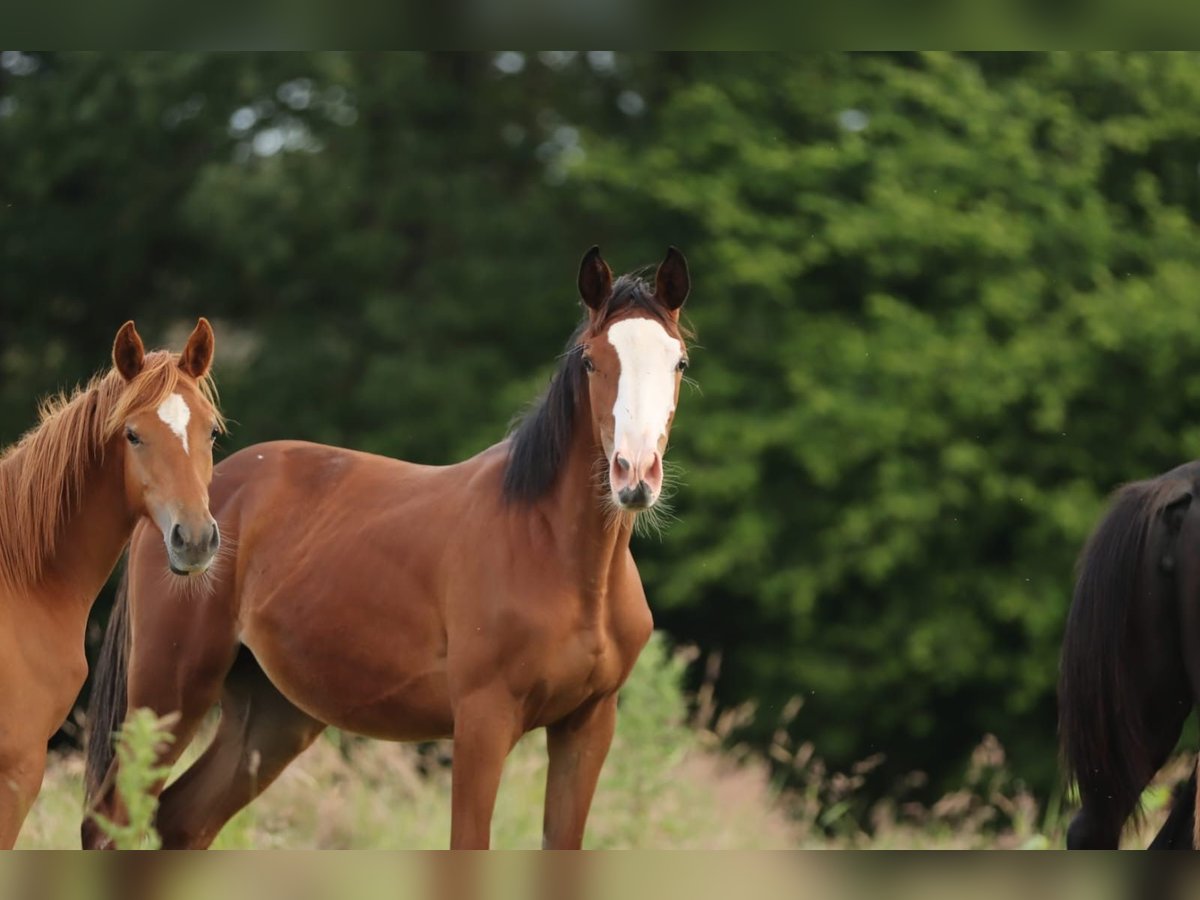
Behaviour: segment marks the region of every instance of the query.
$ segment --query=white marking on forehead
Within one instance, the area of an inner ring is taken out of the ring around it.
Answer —
[[[668,419],[675,407],[675,369],[682,356],[682,348],[679,340],[670,336],[659,322],[646,318],[632,318],[615,323],[607,332],[608,339],[616,351],[620,365],[617,394],[613,410],[615,450],[626,452],[655,451],[660,438],[666,433]]]
[[[190,420],[190,409],[186,402],[180,394],[174,393],[161,403],[157,410],[157,415],[171,430],[181,440],[185,453],[189,453],[187,427]]]

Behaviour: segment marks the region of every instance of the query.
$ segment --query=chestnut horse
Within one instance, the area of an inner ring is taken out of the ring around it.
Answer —
[[[161,566],[182,573],[200,573],[217,549],[218,533],[208,509],[207,488],[212,472],[211,440],[222,425],[208,374],[215,342],[208,321],[200,319],[181,356],[159,351],[147,355],[131,321],[117,333],[113,351],[114,368],[69,397],[57,396],[42,405],[40,423],[0,458],[0,722],[0,846],[11,848],[41,785],[48,741],[66,717],[87,675],[84,635],[90,609],[141,518],[155,522],[165,543]]]
[[[261,793],[327,726],[398,742],[453,737],[451,847],[488,848],[494,803],[506,756],[524,732],[546,727],[549,757],[543,835],[545,847],[577,849],[615,725],[617,694],[652,631],[652,618],[630,550],[634,522],[662,497],[664,454],[688,354],[678,316],[690,288],[686,261],[673,247],[658,268],[653,287],[631,274],[614,280],[596,247],[582,261],[577,285],[587,310],[544,396],[507,439],[463,463],[442,467],[416,465],[344,449],[291,441],[252,446],[221,463],[214,482],[213,509],[235,549],[185,601],[161,580],[162,548],[142,529],[131,544],[126,591],[106,634],[89,726],[88,793],[100,814],[121,821],[111,734],[132,707],[180,713],[164,764],[174,764],[216,702],[222,711],[214,743],[162,796],[156,824],[165,847],[205,848],[231,816]],[[82,827],[85,847],[107,843],[89,818]]]

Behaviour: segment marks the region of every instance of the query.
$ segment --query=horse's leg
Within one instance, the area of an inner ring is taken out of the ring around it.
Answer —
[[[522,731],[518,706],[507,690],[476,691],[455,703],[453,736],[451,849],[487,849],[490,844],[490,830],[495,801],[505,760]]]
[[[565,719],[547,728],[547,745],[549,760],[545,801],[543,846],[548,849],[580,849],[594,791],[614,733],[617,703],[615,693],[577,711]]]
[[[1194,555],[1184,553],[1179,558],[1180,565],[1176,575],[1181,585],[1181,594],[1185,599],[1181,602],[1179,634],[1182,643],[1181,652],[1193,703],[1200,703],[1200,643],[1200,605],[1194,600],[1200,575],[1196,570],[1196,559]],[[1174,788],[1169,816],[1147,849],[1176,850],[1188,850],[1200,847],[1196,840],[1197,806],[1200,801],[1197,778],[1200,761],[1199,757],[1193,765],[1187,782]],[[1185,523],[1179,539],[1185,547],[1194,546],[1197,534],[1190,518]]]
[[[1080,787],[1082,806],[1068,828],[1067,839],[1068,849],[1117,849],[1124,824],[1138,803],[1139,795],[1126,798],[1116,798],[1104,789],[1089,791]],[[1143,789],[1166,762],[1177,743],[1189,711],[1187,703],[1181,700],[1177,703],[1164,703],[1146,712],[1144,721],[1148,766],[1135,774]]]
[[[273,685],[248,653],[242,655],[226,680],[218,732],[204,754],[162,794],[157,821],[164,848],[199,849],[208,847],[228,820],[266,789],[292,760],[310,745],[326,726],[294,707]]]
[[[1194,846],[1193,834],[1195,818],[1194,814],[1197,801],[1197,773],[1194,766],[1188,782],[1176,786],[1172,794],[1171,810],[1167,819],[1147,849],[1156,850],[1191,850]]]
[[[46,761],[46,746],[44,742],[35,742],[32,747],[27,747],[0,754],[0,849],[13,849],[22,825],[40,790]]]
[[[1107,797],[1103,795],[1093,796],[1081,793],[1081,809],[1072,819],[1067,831],[1067,850],[1105,849],[1118,849],[1123,824],[1133,810],[1132,804],[1120,809],[1113,806]]]
[[[175,712],[178,718],[168,727],[173,739],[160,747],[158,765],[169,768],[175,764],[194,738],[206,715],[220,698],[222,685],[236,654],[236,648],[214,641],[205,646],[200,634],[193,633],[187,657],[181,659],[163,649],[172,645],[166,640],[156,641],[153,634],[144,644],[135,645],[134,655],[129,662],[128,711],[146,707],[161,717]],[[119,763],[115,756],[104,779],[105,786],[94,807],[96,812],[113,821],[123,824],[128,818],[115,786]],[[90,816],[83,826],[83,846],[88,849],[107,848],[110,842]],[[165,781],[151,787],[151,794],[158,795],[163,789]],[[144,654],[139,652],[142,645],[148,648]]]

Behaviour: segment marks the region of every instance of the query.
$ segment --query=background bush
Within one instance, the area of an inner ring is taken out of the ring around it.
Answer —
[[[702,388],[683,397],[670,455],[685,468],[676,524],[664,539],[636,546],[658,624],[675,637],[724,651],[722,700],[756,699],[767,723],[796,694],[806,701],[791,728],[838,768],[882,751],[878,778],[924,768],[936,786],[958,776],[984,733],[1000,737],[1013,770],[1044,794],[1054,786],[1054,673],[1075,555],[1111,487],[1191,459],[1199,443],[1200,278],[1200,59],[1193,54],[869,55],[389,54],[145,55],[5,54],[0,67],[0,438],[8,443],[33,421],[36,398],[99,367],[117,325],[132,316],[152,343],[178,342],[199,313],[215,319],[224,404],[238,423],[230,447],[278,437],[318,439],[430,463],[454,461],[499,439],[509,418],[541,388],[573,320],[576,260],[594,242],[619,270],[657,261],[669,242],[688,253],[695,287],[688,311],[700,335],[693,372]]]

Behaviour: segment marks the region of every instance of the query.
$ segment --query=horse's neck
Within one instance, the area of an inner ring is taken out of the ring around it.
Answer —
[[[632,533],[632,520],[627,516],[615,516],[603,492],[608,489],[595,475],[597,460],[602,454],[592,438],[590,416],[584,406],[578,413],[570,450],[551,497],[556,534],[560,536],[564,556],[576,570],[585,594],[594,593],[602,597],[607,591],[615,571],[624,565]]]
[[[52,595],[68,606],[87,612],[115,566],[128,540],[136,520],[128,511],[124,480],[123,461],[120,453],[108,452],[92,463],[92,469],[83,480],[80,495],[64,524],[52,552],[44,562],[38,593]]]

